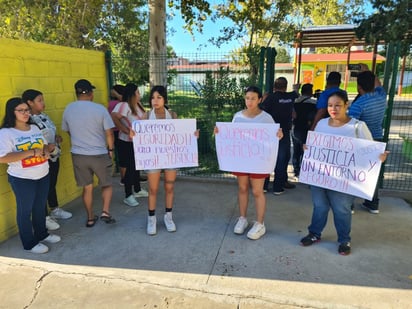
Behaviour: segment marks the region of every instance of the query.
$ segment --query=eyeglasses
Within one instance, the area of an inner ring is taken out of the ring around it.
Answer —
[[[16,109],[14,110],[22,114],[30,114],[31,110],[29,109]]]

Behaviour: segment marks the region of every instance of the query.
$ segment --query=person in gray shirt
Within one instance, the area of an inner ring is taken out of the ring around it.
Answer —
[[[110,204],[112,197],[112,182],[111,177],[114,140],[112,129],[114,124],[110,115],[107,110],[103,105],[92,102],[94,97],[93,89],[96,89],[88,80],[82,79],[76,82],[74,86],[77,98],[77,101],[70,103],[64,110],[62,124],[62,130],[69,133],[71,140],[71,151],[75,178],[77,185],[83,187],[83,202],[86,209],[87,215],[86,227],[93,227],[99,218],[94,215],[93,206],[93,175],[97,176],[102,191],[103,207],[100,219],[108,224],[115,223],[115,219],[110,214]]]

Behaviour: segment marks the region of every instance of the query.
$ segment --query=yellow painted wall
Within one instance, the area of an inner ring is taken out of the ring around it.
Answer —
[[[93,101],[107,105],[108,87],[105,63],[105,54],[101,52],[23,41],[0,38],[0,120],[4,119],[5,104],[10,97],[20,96],[24,90],[31,88],[43,92],[46,104],[46,112],[55,123],[58,131],[63,136],[62,153],[60,161],[60,169],[57,186],[57,192],[60,206],[70,202],[81,194],[81,189],[76,186],[73,173],[70,152],[70,140],[68,135],[61,131],[62,114],[66,105],[76,99],[74,91],[74,83],[79,79],[83,78],[87,79],[96,87]],[[7,180],[7,164],[0,164],[0,243],[18,232],[15,219],[16,213],[15,198]]]

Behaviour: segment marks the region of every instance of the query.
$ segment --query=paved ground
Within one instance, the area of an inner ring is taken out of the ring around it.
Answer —
[[[118,221],[114,226],[99,222],[91,229],[85,227],[85,214],[80,198],[64,206],[74,214],[72,219],[60,221],[61,229],[55,232],[63,238],[60,243],[50,246],[52,251],[43,255],[33,255],[22,250],[20,240],[16,236],[0,245],[0,308],[390,308],[412,308],[412,207],[403,200],[387,192],[381,199],[381,214],[372,215],[360,209],[359,200],[353,220],[352,237],[352,255],[344,257],[337,253],[336,235],[331,215],[321,243],[306,248],[299,245],[299,239],[306,234],[311,214],[311,202],[308,187],[302,184],[280,196],[267,195],[266,235],[256,242],[232,233],[238,215],[236,182],[220,181],[198,181],[182,177],[177,181],[174,214],[178,232],[168,234],[163,225],[163,203],[158,210],[158,235],[150,237],[145,234],[147,199],[140,199],[141,205],[133,209],[122,204],[123,189],[116,184],[111,213]],[[95,191],[95,210],[100,210],[99,191]],[[249,210],[249,219],[254,220],[254,205]]]

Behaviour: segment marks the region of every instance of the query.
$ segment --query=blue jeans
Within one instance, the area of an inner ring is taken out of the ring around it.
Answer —
[[[8,180],[15,195],[17,208],[17,222],[19,233],[24,249],[30,250],[49,235],[46,228],[45,221],[46,212],[45,209],[49,188],[49,175],[37,180],[19,178],[14,176],[8,175]]]
[[[350,242],[351,238],[350,236],[352,216],[351,211],[351,206],[354,200],[353,196],[343,193],[322,188],[314,186],[311,186],[313,205],[313,211],[311,224],[308,228],[309,232],[320,238],[323,230],[326,225],[328,216],[329,209],[332,209],[335,227],[337,232],[339,243]]]

